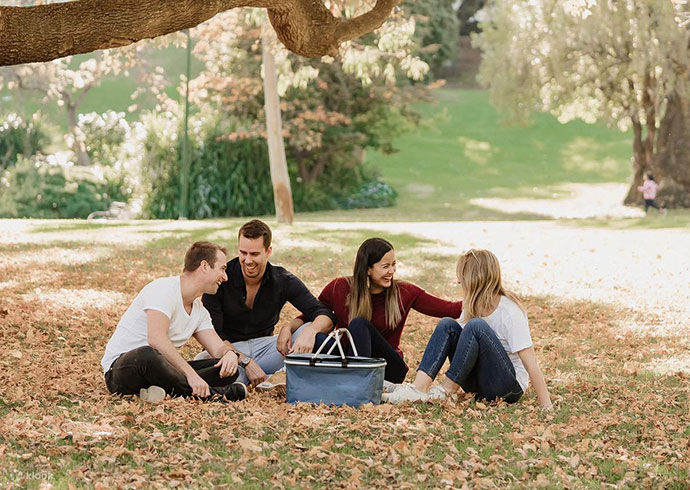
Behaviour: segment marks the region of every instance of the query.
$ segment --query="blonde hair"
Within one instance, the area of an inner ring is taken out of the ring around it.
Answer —
[[[353,272],[353,276],[347,278],[350,289],[347,300],[350,321],[357,317],[361,317],[371,321],[373,311],[368,273],[368,268],[381,260],[383,256],[394,248],[390,242],[381,238],[371,238],[364,241],[360,246],[357,253]],[[402,309],[399,288],[396,280],[391,280],[391,286],[385,289],[385,314],[387,327],[393,329],[402,319]]]
[[[514,302],[522,311],[526,313],[521,301],[518,296],[504,288],[502,284],[500,266],[498,259],[491,251],[480,249],[470,249],[459,256],[456,268],[457,277],[463,289],[464,296],[462,317],[465,322],[475,318],[489,316],[495,309],[502,294]]]

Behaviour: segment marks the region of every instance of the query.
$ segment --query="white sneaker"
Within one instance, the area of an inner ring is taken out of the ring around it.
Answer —
[[[450,394],[444,389],[442,385],[438,384],[431,387],[428,393],[432,399],[439,400],[446,399],[446,398],[455,400],[458,396],[455,394]]]
[[[382,388],[383,393],[390,393],[394,392],[397,388],[401,386],[401,384],[398,384],[394,383],[384,380],[383,383],[383,390]]]
[[[396,390],[390,393],[386,393],[382,394],[382,401],[390,403],[396,404],[408,401],[426,401],[431,399],[432,395],[428,393],[425,393],[417,389],[411,384],[407,383],[400,384]]]
[[[166,397],[166,393],[164,389],[158,386],[153,385],[148,388],[144,388],[140,389],[139,395],[141,400],[145,402],[153,403],[157,403],[161,401]]]
[[[285,395],[286,391],[286,373],[283,369],[272,374],[268,379],[261,383],[256,386],[256,389],[260,391],[271,391],[276,390],[276,392],[280,394]]]

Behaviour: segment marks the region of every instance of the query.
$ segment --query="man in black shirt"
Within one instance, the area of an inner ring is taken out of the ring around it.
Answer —
[[[238,380],[255,386],[265,380],[267,376],[282,368],[284,359],[276,347],[278,335],[273,335],[274,328],[278,321],[281,310],[288,301],[299,310],[310,324],[306,324],[293,334],[289,344],[290,352],[312,352],[316,333],[330,331],[336,321],[333,313],[312,295],[302,281],[282,267],[272,265],[268,260],[272,252],[271,243],[272,234],[270,228],[260,220],[252,220],[243,225],[238,232],[238,256],[227,263],[227,281],[221,284],[216,294],[205,294],[202,298],[203,304],[209,312],[215,329],[221,338],[240,355],[240,374]]]

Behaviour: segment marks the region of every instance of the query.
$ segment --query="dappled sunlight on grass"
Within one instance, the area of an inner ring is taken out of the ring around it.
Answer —
[[[627,184],[569,184],[546,188],[535,189],[535,197],[495,198],[477,198],[469,201],[476,206],[508,213],[531,213],[543,215],[545,219],[576,219],[596,217],[601,218],[611,217],[620,218],[638,218],[644,216],[643,211],[639,208],[624,206],[622,202],[628,190]]]
[[[393,143],[400,151],[392,154],[368,153],[368,161],[381,170],[382,178],[399,192],[398,204],[390,210],[367,210],[364,219],[404,221],[457,220],[543,219],[549,214],[531,210],[518,214],[502,213],[499,208],[477,205],[474,199],[503,197],[532,198],[534,189],[552,189],[567,183],[625,183],[630,179],[631,169],[632,136],[601,125],[586,124],[577,120],[563,125],[550,115],[537,115],[530,126],[506,126],[489,102],[487,93],[482,91],[443,89],[435,93],[440,104],[419,106],[424,115],[430,117],[445,110],[447,116],[430,127],[424,124],[418,131],[400,136]]]
[[[32,292],[20,295],[21,299],[35,305],[40,305],[40,307],[47,307],[54,311],[54,310],[66,308],[83,312],[85,308],[105,309],[125,305],[132,299],[129,296],[119,292],[111,291],[105,291],[94,289],[71,289],[63,288],[52,290],[48,290],[41,288],[36,288]]]
[[[463,147],[464,156],[471,161],[477,164],[482,165],[487,164],[496,151],[492,148],[491,144],[485,141],[474,140],[459,135],[458,140]]]
[[[614,179],[620,175],[620,169],[621,163],[619,159],[606,155],[606,145],[596,141],[592,138],[580,137],[576,137],[571,140],[561,152],[562,164],[564,170],[574,172],[591,172],[599,180]],[[613,152],[617,150],[618,142],[611,144]]]
[[[655,373],[665,375],[673,375],[680,372],[690,374],[690,354],[681,354],[665,359],[658,359],[646,364],[645,368]]]
[[[41,267],[48,264],[63,265],[73,265],[84,264],[95,261],[104,260],[109,256],[111,250],[106,247],[99,247],[88,250],[80,249],[68,249],[57,247],[52,247],[25,252],[20,252],[20,248],[16,247],[12,249],[12,253],[7,253],[7,249],[0,257],[0,269],[11,265],[13,267],[37,266]]]

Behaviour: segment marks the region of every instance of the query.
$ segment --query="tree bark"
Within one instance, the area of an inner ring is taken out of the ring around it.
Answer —
[[[660,124],[656,147],[656,154],[654,172],[655,179],[659,185],[657,200],[661,205],[671,208],[690,208],[690,98],[684,97],[677,93],[673,93],[668,98],[665,115]]]
[[[655,180],[659,185],[657,200],[661,206],[672,208],[690,208],[690,99],[682,96],[675,92],[668,97],[666,110],[658,130],[648,131],[647,139],[642,138],[642,125],[638,120],[633,120],[633,167],[634,173],[632,182],[624,202],[627,205],[641,205],[643,201],[642,193],[636,189],[642,184],[644,173],[648,171],[653,173]],[[650,140],[650,133],[655,140]]]
[[[239,7],[255,7],[266,8],[271,22],[281,42],[292,52],[306,57],[317,58],[326,55],[336,56],[342,43],[370,32],[380,27],[400,0],[377,0],[371,11],[351,19],[336,18],[319,0],[74,0],[67,2],[21,7],[0,6],[0,66],[47,61],[71,55],[124,46],[140,40],[152,38],[193,27],[226,10]]]
[[[267,137],[267,141],[269,153],[270,171],[274,194],[274,200],[277,222],[283,222],[292,223],[294,218],[294,210],[290,183],[283,138],[280,102],[277,86],[278,80],[274,56],[272,52],[272,41],[274,37],[265,25],[262,30],[262,57],[264,73],[264,91]]]
[[[624,204],[629,205],[638,205],[643,202],[641,193],[637,188],[642,182],[644,173],[649,170],[650,165],[647,160],[647,156],[642,138],[643,127],[639,120],[635,117],[633,121],[633,179],[628,192],[624,200]]]

